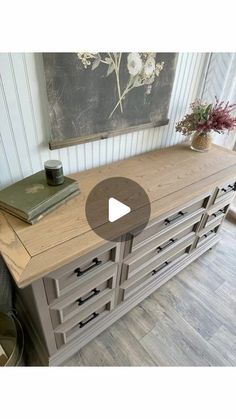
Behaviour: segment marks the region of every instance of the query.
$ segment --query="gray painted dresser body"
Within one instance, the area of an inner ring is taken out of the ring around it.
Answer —
[[[216,197],[220,189],[228,187],[228,184],[215,189],[211,195],[202,196],[186,207],[181,207],[173,213],[164,214],[161,218],[150,223],[140,236],[133,236],[128,233],[125,242],[106,244],[69,264],[36,281],[19,292],[23,302],[22,309],[30,313],[31,321],[27,320],[27,325],[35,343],[35,348],[40,348],[39,355],[44,363],[51,365],[58,365],[76,352],[89,341],[95,337],[195,259],[205,252],[218,242],[220,230],[234,192],[223,195],[219,201]],[[79,267],[82,272],[93,265],[93,267],[79,277],[75,271]],[[96,265],[95,258],[102,262]],[[166,218],[170,220],[169,224],[165,223]],[[180,212],[186,215],[181,216]]]
[[[219,172],[215,169],[214,174],[189,185],[189,178],[183,176],[181,188],[166,195],[163,212],[161,201],[155,201],[152,207],[158,206],[158,216],[153,216],[141,234],[136,235],[135,231],[124,234],[121,242],[104,242],[63,264],[53,261],[55,268],[35,279],[23,288],[19,288],[17,303],[19,312],[31,337],[42,363],[48,365],[59,365],[153,292],[218,242],[220,235],[220,230],[230,204],[235,195],[236,183],[236,165],[234,160],[232,165],[233,169],[225,168]],[[210,157],[202,157],[205,165],[212,164]],[[163,170],[168,171],[170,166],[166,164]],[[218,154],[225,153],[217,149]],[[145,163],[145,154],[141,160]],[[157,188],[161,186],[156,180]],[[130,174],[123,172],[124,176]],[[53,253],[56,254],[56,246]],[[194,172],[194,167],[190,168]]]

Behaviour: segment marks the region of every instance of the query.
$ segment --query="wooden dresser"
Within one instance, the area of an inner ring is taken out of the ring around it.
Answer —
[[[144,154],[106,166],[73,175],[80,183],[81,193],[78,197],[62,206],[32,227],[5,213],[0,213],[0,250],[17,286],[17,307],[21,318],[30,334],[43,363],[51,365],[58,365],[64,361],[177,273],[219,241],[220,227],[235,193],[236,185],[236,153],[214,145],[209,153],[198,153],[191,150],[188,145],[182,144],[173,147]],[[88,194],[98,182],[113,176],[124,176],[137,182],[146,190],[151,204],[151,215],[149,223],[139,235],[135,235],[132,231],[125,234],[121,242],[107,242],[93,232],[87,222],[85,214],[85,205]]]

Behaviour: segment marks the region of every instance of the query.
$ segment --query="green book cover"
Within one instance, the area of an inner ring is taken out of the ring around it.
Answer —
[[[0,191],[0,209],[8,211],[17,216],[21,217],[22,219],[29,220],[41,214],[51,207],[64,199],[79,189],[77,181],[67,177],[64,178],[64,182],[62,185],[54,186],[49,186],[46,181],[45,173],[44,171],[40,171]]]
[[[44,216],[50,213],[59,207],[66,203],[73,198],[77,196],[80,192],[79,190],[73,192],[65,198],[63,199],[59,202],[51,206],[44,211],[37,215],[31,218],[27,218],[23,217],[19,214],[14,213],[9,209],[4,209],[4,211],[5,211],[12,215],[17,216],[17,218],[21,219],[21,220],[30,224],[34,224],[41,220]]]

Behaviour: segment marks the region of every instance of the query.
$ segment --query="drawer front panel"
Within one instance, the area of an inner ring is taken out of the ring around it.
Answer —
[[[71,318],[82,311],[86,307],[91,307],[102,297],[108,292],[116,287],[117,279],[117,267],[112,266],[111,264],[110,268],[104,268],[103,271],[100,271],[99,275],[95,275],[91,280],[86,282],[75,289],[68,295],[64,297],[59,298],[50,305],[50,313],[53,325],[55,327]]]
[[[165,262],[168,257],[171,257],[176,254],[185,247],[190,246],[193,242],[195,237],[195,233],[189,233],[185,238],[185,236],[174,243],[170,246],[168,246],[159,252],[156,249],[145,257],[145,262],[142,258],[140,263],[140,259],[136,260],[128,260],[122,264],[122,272],[121,281],[122,283],[134,277],[137,278],[143,275],[144,272],[148,272],[153,269],[158,265],[160,265]]]
[[[222,203],[220,207],[218,206],[220,205],[215,206],[205,214],[204,218],[204,222],[202,224],[202,228],[204,228],[215,222],[217,220],[220,222],[224,221],[222,220],[224,219],[229,207],[229,204],[225,205],[222,209]]]
[[[130,234],[130,241],[129,248],[126,252],[126,255],[138,249],[145,244],[145,241],[149,239],[173,228],[176,226],[179,226],[184,222],[190,218],[195,214],[201,214],[206,206],[209,197],[205,197],[193,204],[185,207],[184,208],[161,219],[153,221],[139,234],[135,236],[135,232]]]
[[[201,246],[214,237],[218,233],[219,227],[220,225],[217,226],[211,229],[200,237],[198,238],[196,246],[197,248]]]
[[[189,238],[194,236],[193,230],[193,226],[191,226],[186,228],[182,231],[172,236],[172,235],[168,239],[163,237],[161,240],[156,239],[152,240],[150,244],[143,248],[143,252],[140,252],[126,259],[124,263],[124,269],[126,272],[127,277],[133,274],[131,273],[139,269],[153,258],[161,258],[170,251],[174,250],[177,245],[182,241]]]
[[[44,282],[48,303],[51,304],[56,299],[71,292],[76,287],[85,283],[95,276],[99,275],[104,267],[109,267],[112,263],[115,269],[119,257],[120,247],[120,243],[115,244],[113,243],[109,243],[82,257],[70,264],[50,274],[44,278]]]
[[[85,308],[77,315],[73,317],[73,318],[57,327],[54,331],[57,345],[58,348],[74,339],[84,332],[87,332],[89,328],[96,327],[97,323],[110,313],[113,307],[114,303],[114,299],[115,295],[114,290],[111,290],[101,297],[91,306]]]
[[[222,217],[219,221],[219,219],[216,219],[208,223],[205,228],[198,232],[198,236],[199,236],[196,241],[196,247],[198,247],[205,243],[218,234],[220,228],[222,223]]]
[[[173,269],[175,265],[181,262],[186,258],[188,254],[187,252],[187,248],[185,248],[176,253],[172,258],[168,259],[163,263],[159,266],[145,274],[137,280],[133,281],[125,281],[121,286],[123,296],[122,297],[123,301],[126,301],[128,298],[133,296],[137,292],[139,292],[149,284],[153,282],[157,282],[162,280],[163,276],[168,273],[172,269]]]
[[[147,253],[159,247],[164,247],[170,245],[175,242],[179,239],[185,236],[189,233],[193,231],[197,231],[200,224],[200,220],[202,219],[203,210],[198,212],[182,222],[182,223],[172,227],[166,229],[160,233],[146,240],[126,257],[124,261],[129,261],[133,260],[138,259]],[[158,249],[160,253],[163,249]]]
[[[216,195],[214,203],[216,204],[225,200],[226,199],[233,199],[234,195],[235,197],[236,185],[236,181],[232,182],[228,182],[222,185],[218,188],[217,189]]]
[[[152,275],[153,276],[157,277],[169,267],[176,258],[182,254],[186,254],[188,253],[196,235],[192,234],[186,239],[177,244],[176,247],[170,250],[164,254],[160,257],[155,257],[151,259],[139,269],[129,274],[125,277],[123,275],[123,281],[120,285],[120,289],[126,289],[132,286],[136,286],[141,280],[142,283],[144,276],[146,279],[146,275],[149,279]]]
[[[214,229],[216,227],[221,225],[222,224],[223,216],[224,215],[220,215],[220,216],[209,222],[207,224],[204,228],[197,232],[197,236],[202,236],[212,229]]]

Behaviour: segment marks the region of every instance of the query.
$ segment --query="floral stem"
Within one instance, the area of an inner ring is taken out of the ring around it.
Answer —
[[[121,98],[121,93],[119,77],[119,70],[121,58],[121,52],[120,55],[119,60],[119,64],[117,64],[116,58],[114,54],[114,60],[110,53],[108,53],[114,65],[114,66],[116,77],[117,88],[118,92],[119,100],[118,105],[119,103],[122,114],[123,112],[123,108]]]
[[[129,83],[126,88],[120,97],[120,98],[116,105],[111,113],[110,112],[109,118],[111,118],[111,117],[117,108],[120,104],[126,94],[134,88],[134,86],[129,87]]]
[[[119,73],[120,67],[121,57],[122,53],[120,53],[117,67],[117,71],[115,68],[117,83],[118,91],[120,103],[121,112],[123,113],[123,110],[122,101],[120,100],[121,96],[120,82],[119,77]]]

